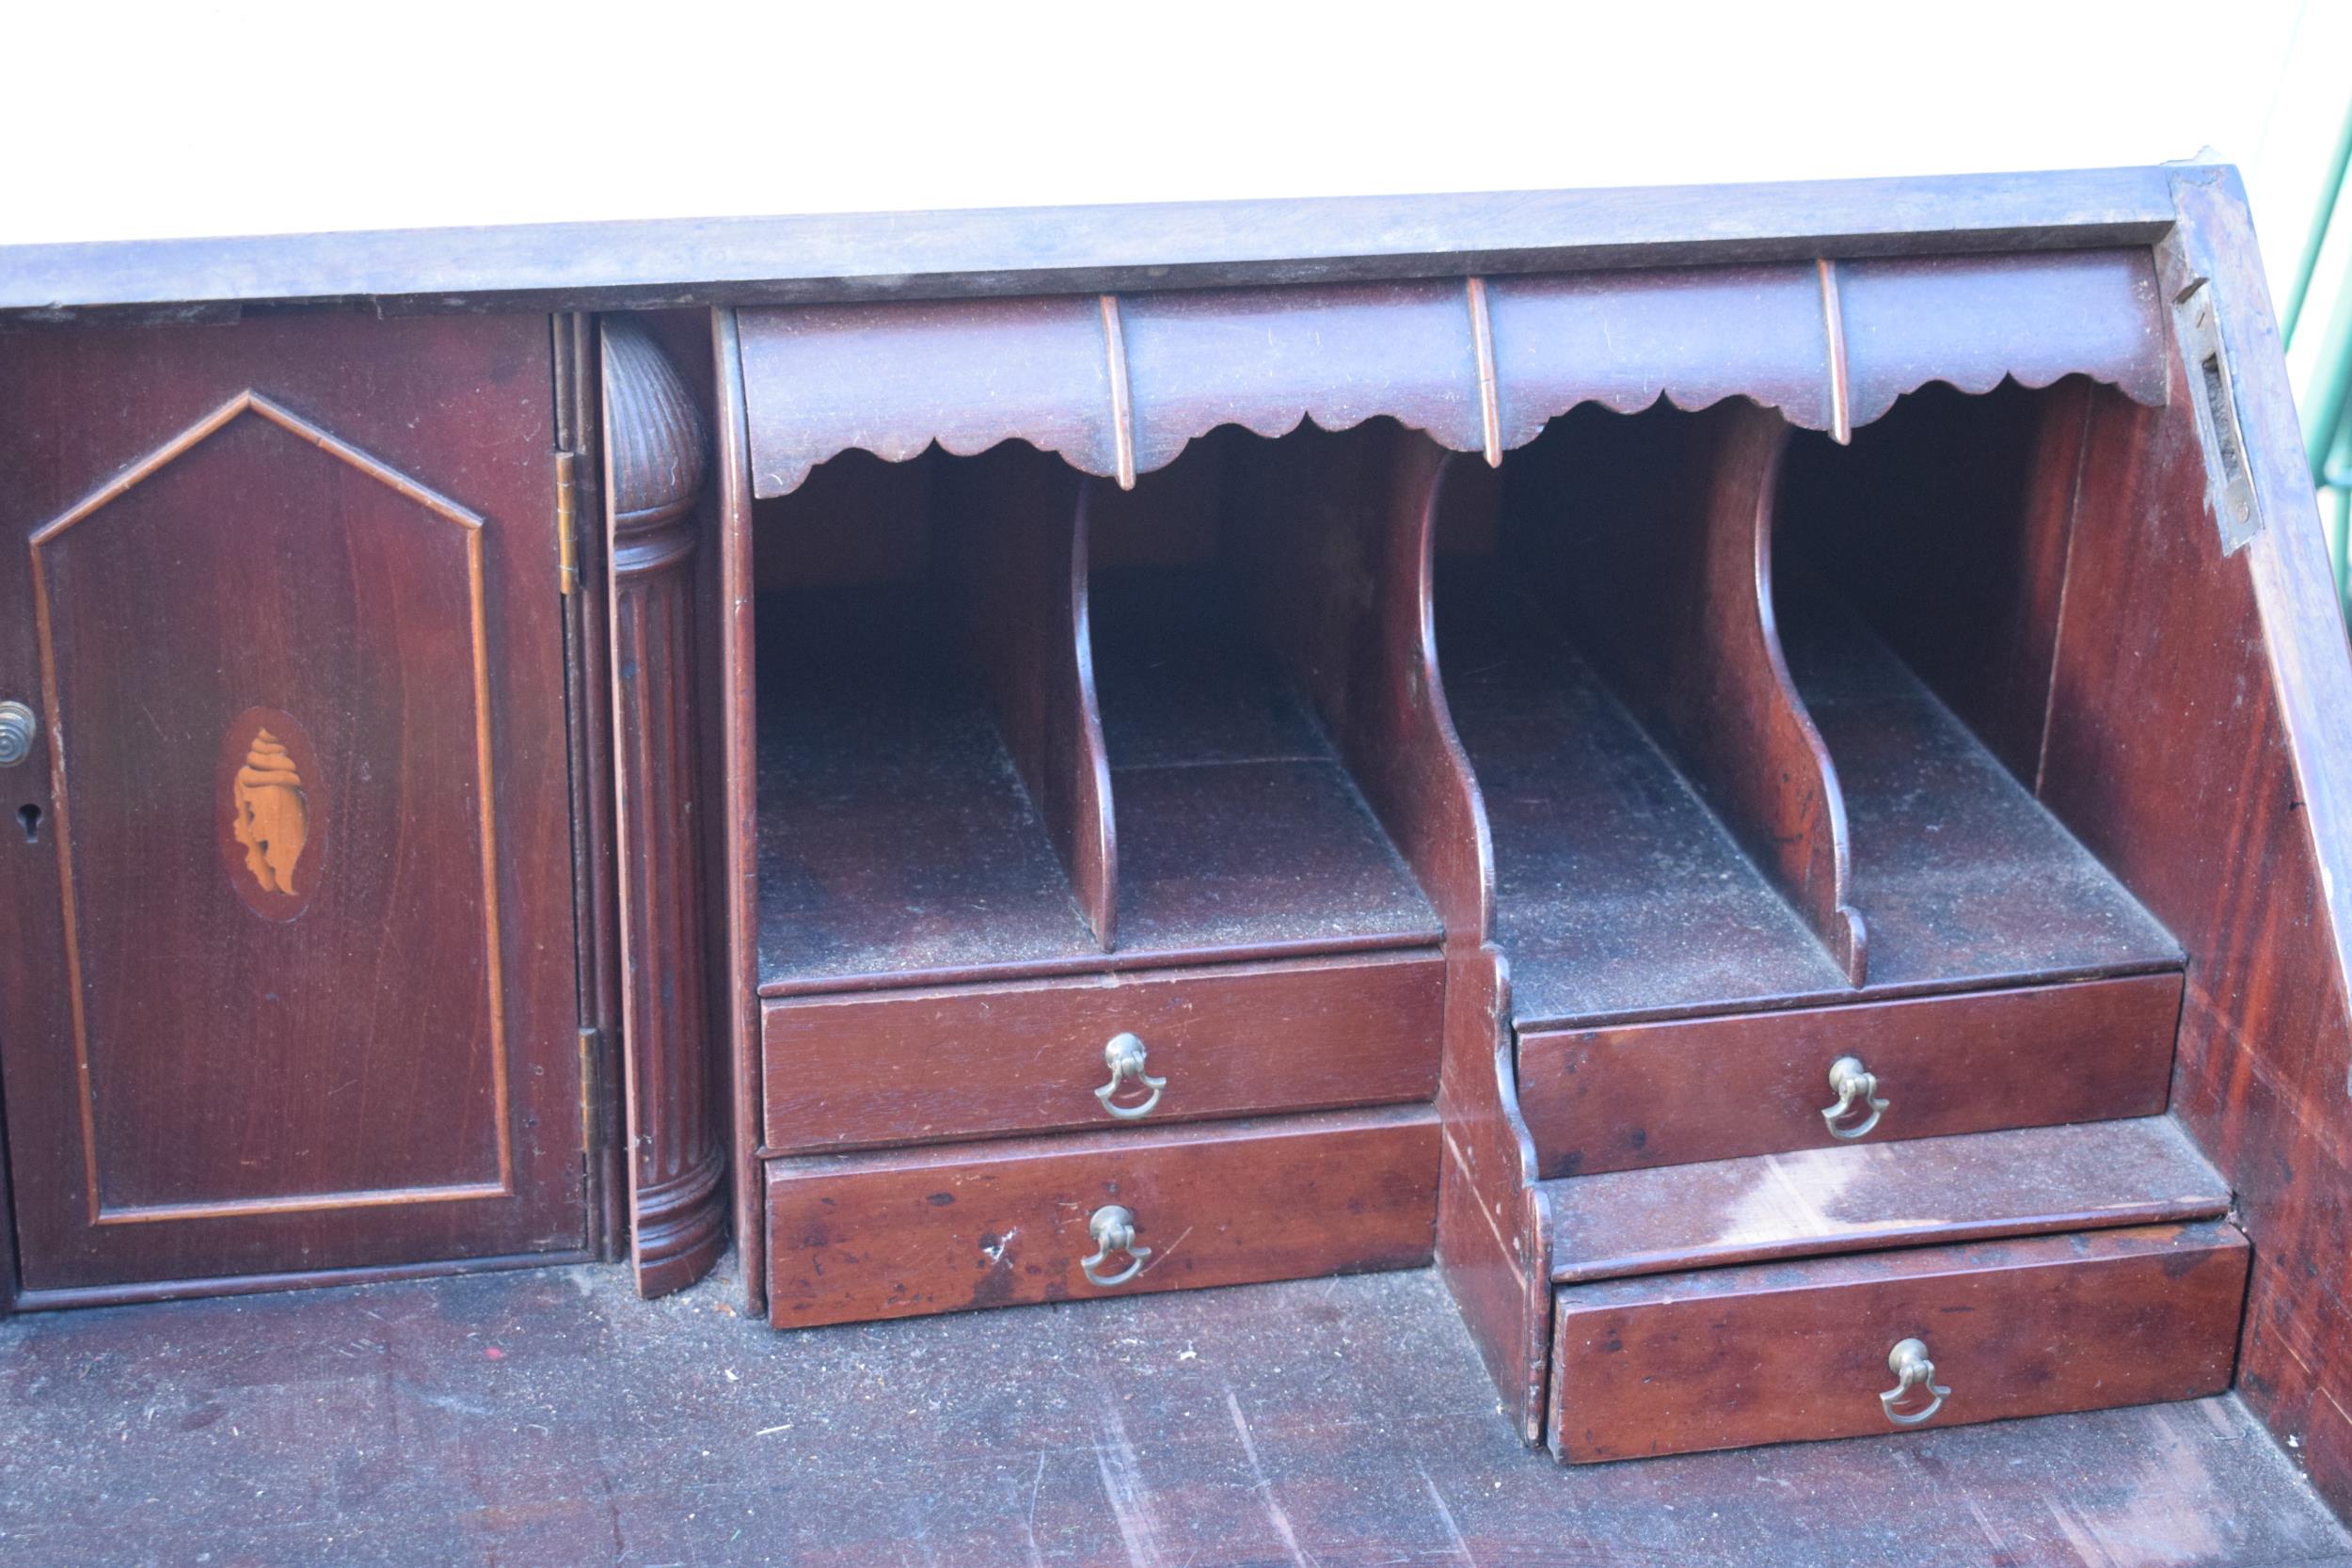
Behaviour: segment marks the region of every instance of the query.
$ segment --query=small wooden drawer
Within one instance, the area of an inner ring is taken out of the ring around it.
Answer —
[[[2231,1384],[2249,1254],[2245,1239],[2226,1222],[2200,1222],[1647,1276],[1569,1288],[1557,1291],[1549,1439],[1555,1456],[1570,1464],[1847,1436],[2201,1397]],[[1915,1339],[1932,1369],[1908,1383],[1891,1369],[1899,1346]]]
[[[1672,1165],[1834,1146],[2147,1116],[2167,1106],[2183,980],[2177,972],[2087,982],[1523,1035],[1518,1052],[1520,1102],[1545,1178]],[[1838,1124],[1859,1138],[1837,1137],[1822,1113],[1838,1102],[1831,1069],[1847,1056],[1858,1060],[1877,1084]],[[1866,1132],[1868,1097],[1887,1102]]]
[[[1418,951],[1346,958],[1115,974],[1038,982],[770,1002],[763,1010],[766,1152],[780,1153],[890,1146],[1425,1101],[1435,1094],[1443,1014],[1444,962],[1436,951]],[[1104,1099],[1114,1074],[1105,1051],[1120,1035],[1133,1036],[1142,1062]]]
[[[770,1320],[780,1328],[902,1317],[974,1308],[1419,1266],[1432,1257],[1439,1143],[1435,1112],[1420,1106],[1113,1134],[1077,1135],[915,1151],[771,1160],[766,1168]],[[1125,1245],[1102,1240],[1112,1210],[1123,1211],[1133,1227]]]

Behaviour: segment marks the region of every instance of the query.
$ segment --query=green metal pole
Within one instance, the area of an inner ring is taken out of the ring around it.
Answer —
[[[2282,341],[2292,341],[2316,272],[2335,210],[2348,169],[2352,169],[2352,109],[2348,109],[2339,134],[2338,141],[2322,191],[2316,214],[2307,234],[2292,289],[2281,321]]]

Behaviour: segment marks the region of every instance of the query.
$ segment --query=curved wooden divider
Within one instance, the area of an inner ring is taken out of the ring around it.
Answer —
[[[1008,751],[1042,819],[1086,923],[1104,952],[1116,943],[1118,854],[1108,764],[1094,684],[1089,610],[1088,537],[1093,493],[1103,482],[1084,479],[1061,461],[1016,441],[950,470],[948,513],[956,522],[936,533],[948,592]]]
[[[1337,436],[1303,429],[1286,439],[1280,451],[1260,451],[1237,487],[1248,510],[1229,513],[1230,544],[1248,570],[1255,615],[1262,633],[1308,696],[1354,779],[1439,914],[1449,944],[1483,942],[1491,926],[1494,874],[1491,844],[1478,786],[1450,717],[1438,672],[1432,613],[1433,542],[1443,509],[1492,483],[1478,458],[1452,452],[1418,432],[1384,420]]]
[[[1789,426],[1778,414],[1735,399],[1696,416],[1649,416],[1626,430],[1646,449],[1611,467],[1626,482],[1591,500],[1591,524],[1558,543],[1557,579],[1573,603],[1582,643],[1636,718],[1671,754],[1743,848],[1804,918],[1852,986],[1867,978],[1867,928],[1853,900],[1851,835],[1835,766],[1788,673],[1774,618],[1772,572],[1774,495]]]

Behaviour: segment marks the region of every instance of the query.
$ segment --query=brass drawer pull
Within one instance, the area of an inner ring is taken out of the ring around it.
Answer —
[[[1924,1342],[1914,1337],[1898,1341],[1887,1356],[1888,1370],[1898,1377],[1898,1386],[1878,1395],[1889,1422],[1900,1426],[1922,1424],[1936,1415],[1951,1389],[1934,1384],[1935,1369]],[[1898,1413],[1897,1404],[1915,1389],[1925,1389],[1932,1398],[1925,1408],[1910,1414]]]
[[[1149,1075],[1146,1069],[1147,1051],[1143,1041],[1135,1033],[1123,1032],[1113,1037],[1105,1045],[1104,1056],[1111,1074],[1110,1081],[1094,1091],[1095,1096],[1110,1116],[1122,1119],[1137,1119],[1149,1114],[1158,1103],[1168,1079]],[[1148,1097],[1138,1103],[1124,1106],[1113,1103],[1113,1097],[1131,1077],[1140,1086],[1149,1090]]]
[[[39,726],[33,711],[22,703],[11,701],[0,702],[0,767],[13,767],[24,761],[30,755]]]
[[[1877,1095],[1878,1082],[1859,1058],[1851,1055],[1838,1058],[1829,1069],[1829,1085],[1837,1098],[1836,1103],[1821,1110],[1820,1114],[1833,1137],[1851,1140],[1865,1136],[1876,1126],[1890,1101]],[[1856,1125],[1841,1126],[1840,1121],[1867,1103],[1870,1114]]]
[[[1099,1287],[1113,1288],[1136,1278],[1153,1249],[1135,1244],[1135,1218],[1127,1208],[1112,1205],[1098,1209],[1089,1219],[1089,1230],[1098,1248],[1094,1255],[1081,1260],[1081,1269],[1088,1280]],[[1107,1277],[1096,1271],[1115,1254],[1124,1252],[1130,1259],[1125,1270]]]

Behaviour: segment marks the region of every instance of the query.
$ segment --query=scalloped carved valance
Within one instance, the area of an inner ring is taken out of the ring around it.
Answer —
[[[2115,249],[1134,293],[751,309],[739,315],[754,493],[765,499],[795,490],[816,465],[852,448],[901,462],[932,446],[969,455],[1016,436],[1122,485],[1174,460],[1191,440],[1225,423],[1275,436],[1308,420],[1328,430],[1390,416],[1455,451],[1482,451],[1495,464],[1581,402],[1630,413],[1662,399],[1691,411],[1740,395],[1840,439],[1931,380],[1984,392],[2008,377],[2035,388],[2080,372],[2151,405],[2164,401],[2167,331],[2150,254]]]

